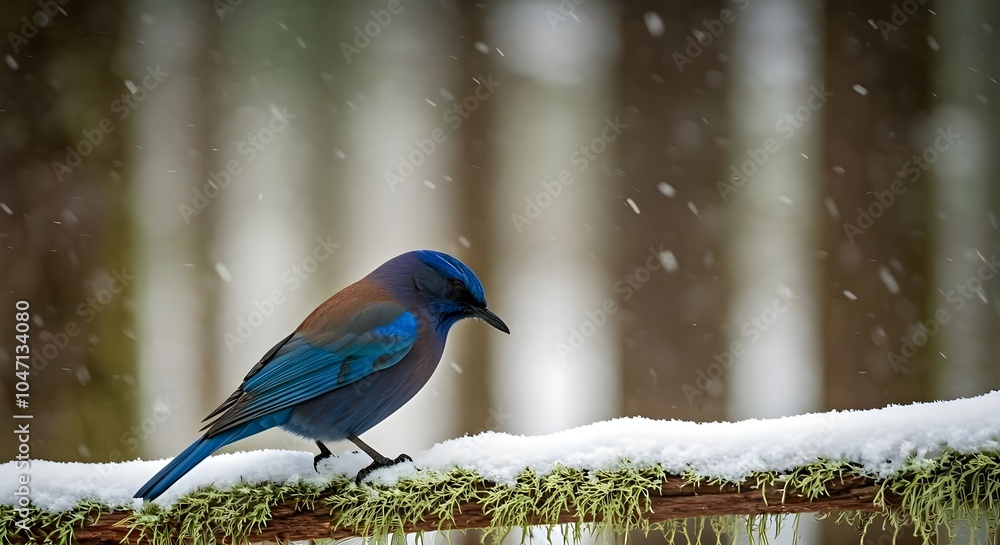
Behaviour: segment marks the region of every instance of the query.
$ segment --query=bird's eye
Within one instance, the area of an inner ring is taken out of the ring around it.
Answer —
[[[461,298],[468,293],[466,286],[461,281],[456,279],[452,279],[449,283],[449,288],[452,295],[457,298]]]

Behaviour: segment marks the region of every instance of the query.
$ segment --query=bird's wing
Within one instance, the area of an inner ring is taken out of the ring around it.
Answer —
[[[207,426],[209,437],[264,415],[283,410],[327,392],[349,385],[375,372],[396,364],[408,353],[417,339],[418,323],[415,315],[397,304],[388,302],[378,302],[367,305],[332,330],[328,328],[319,335],[297,332],[280,342],[251,370],[238,390],[205,420],[220,414],[219,418]]]

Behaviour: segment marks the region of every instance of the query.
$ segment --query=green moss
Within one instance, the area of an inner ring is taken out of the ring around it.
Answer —
[[[329,509],[337,528],[355,528],[367,537],[401,536],[406,525],[423,520],[441,520],[440,528],[450,526],[457,511],[468,502],[481,503],[493,520],[484,537],[502,538],[513,529],[539,525],[553,528],[561,512],[573,512],[577,518],[565,531],[572,540],[591,532],[608,536],[632,531],[657,532],[673,543],[698,543],[710,533],[719,544],[725,535],[747,534],[751,542],[763,544],[788,524],[788,516],[720,516],[651,523],[645,518],[651,507],[651,497],[667,475],[661,466],[639,466],[626,462],[617,470],[584,471],[560,467],[542,476],[525,470],[512,485],[493,485],[474,472],[456,469],[447,472],[421,471],[389,488],[356,487],[346,478],[337,476],[325,488],[303,483],[270,483],[238,486],[224,491],[206,488],[186,496],[167,509],[150,504],[127,520],[133,538],[137,532],[156,545],[188,540],[196,544],[215,543],[217,533],[240,540],[267,524],[273,507],[290,501],[307,508]],[[947,449],[933,459],[910,460],[900,472],[880,482],[875,502],[881,513],[839,512],[835,520],[858,527],[862,541],[867,528],[879,520],[897,534],[905,529],[929,544],[942,529],[952,536],[964,524],[985,525],[991,540],[995,540],[1000,513],[1000,452],[961,454]],[[0,506],[0,544],[28,541],[62,544],[72,543],[73,529],[91,523],[111,509],[87,501],[69,512],[54,513],[32,510],[32,536],[15,526],[18,515],[11,506]],[[771,472],[755,474],[745,482],[797,491],[815,499],[827,495],[827,486],[861,470],[858,464],[821,460],[782,474]],[[723,486],[727,481],[686,474],[684,482]],[[793,527],[799,521],[792,515]],[[583,523],[592,518],[600,522]]]

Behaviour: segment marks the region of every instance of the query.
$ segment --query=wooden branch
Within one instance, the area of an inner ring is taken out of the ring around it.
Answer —
[[[870,478],[851,476],[827,484],[828,495],[812,501],[798,491],[769,487],[762,490],[751,484],[735,485],[685,484],[681,477],[668,476],[658,490],[650,491],[651,512],[641,513],[650,523],[676,519],[723,515],[741,515],[815,513],[846,511],[878,511],[874,501],[879,488]],[[355,528],[330,529],[336,518],[319,500],[314,509],[298,510],[292,502],[280,505],[272,509],[272,518],[258,534],[250,536],[250,541],[303,540],[329,538],[340,539],[359,535]],[[126,539],[128,533],[127,512],[103,513],[96,523],[77,528],[75,534],[76,543],[110,545],[129,541],[135,543],[140,541],[136,531]],[[480,503],[468,502],[453,514],[455,523],[430,516],[404,529],[408,532],[448,529],[476,529],[490,526],[491,517]],[[571,523],[579,520],[576,512],[567,510],[560,514],[558,523]],[[889,505],[898,505],[898,498],[887,498]],[[24,543],[22,536],[15,535],[13,543]],[[537,518],[529,522],[535,524],[550,523]],[[38,528],[38,533],[43,535],[52,529]],[[218,536],[221,542],[225,536]],[[586,522],[594,521],[585,517]]]

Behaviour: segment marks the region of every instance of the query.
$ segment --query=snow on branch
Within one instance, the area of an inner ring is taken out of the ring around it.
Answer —
[[[0,544],[49,541],[59,543],[147,542],[158,545],[184,540],[215,542],[220,538],[257,541],[379,536],[428,530],[482,528],[497,536],[517,527],[585,522],[592,529],[620,532],[653,529],[676,535],[692,523],[723,532],[747,532],[741,525],[760,526],[768,514],[837,513],[839,518],[864,526],[881,514],[897,530],[904,527],[929,542],[939,528],[963,519],[985,523],[993,540],[1000,511],[1000,391],[975,398],[864,411],[836,412],[769,420],[701,424],[633,418],[613,420],[545,436],[527,437],[490,433],[444,442],[414,457],[416,461],[376,472],[361,488],[354,485],[351,477],[368,462],[364,455],[346,452],[313,471],[310,452],[262,451],[216,456],[204,462],[158,500],[145,506],[130,497],[164,462],[130,462],[119,464],[64,464],[34,461],[27,471],[11,462],[0,467]],[[21,475],[29,475],[28,484],[19,485]]]

